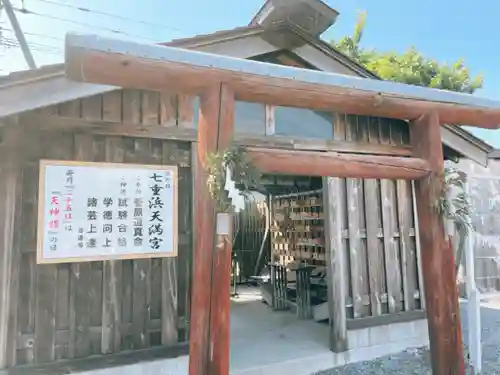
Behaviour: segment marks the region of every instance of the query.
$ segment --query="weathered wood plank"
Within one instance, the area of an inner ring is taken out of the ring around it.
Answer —
[[[341,196],[340,192],[342,182],[340,178],[330,178],[323,178],[323,199],[324,211],[326,258],[326,262],[328,282],[327,286],[330,323],[330,348],[335,352],[342,352],[347,350],[347,346],[346,309],[345,304],[346,298],[345,271],[344,267],[345,265],[343,240],[340,234],[342,231],[342,215]]]
[[[124,89],[122,95],[122,114],[124,122],[127,122],[133,124],[141,124],[141,112],[142,96],[142,92],[138,90]]]
[[[388,298],[388,311],[390,314],[401,311],[402,307],[401,302],[401,288],[402,290],[399,256],[399,243],[394,239],[394,234],[397,230],[396,192],[395,187],[395,182],[387,179],[382,179],[380,183],[381,204],[382,218],[385,269]],[[390,125],[386,119],[380,119],[380,140],[382,144],[391,144],[391,136]]]
[[[161,333],[162,345],[168,346],[177,342],[178,338],[178,329],[177,324],[178,316],[178,298],[180,291],[178,288],[178,276],[177,271],[180,258],[184,258],[186,254],[179,252],[178,258],[166,258],[161,260],[161,312],[162,326]],[[162,154],[163,163],[167,165],[177,165],[176,156],[176,152],[177,146],[175,142],[163,141],[163,147]],[[182,205],[184,209],[179,211],[179,216],[183,215],[183,212],[189,212],[186,206]],[[179,196],[183,193],[180,185],[178,188]],[[179,227],[182,227],[182,221],[179,220]],[[185,289],[183,292],[187,292]]]
[[[151,300],[149,313],[150,317],[150,321],[162,319],[162,296],[161,292],[162,286],[162,258],[153,258],[151,261],[150,288],[151,292]],[[148,164],[163,164],[163,140],[151,140],[150,145],[148,161]],[[150,346],[162,345],[161,336],[161,332],[153,332],[149,331],[150,335]]]
[[[395,313],[397,314],[389,314],[376,317],[368,317],[357,319],[349,319],[347,322],[347,326],[348,330],[354,330],[393,324],[416,321],[418,320],[425,319],[426,315],[425,311],[419,310],[414,310],[414,311]]]
[[[57,267],[57,289],[56,293],[57,297],[56,306],[56,331],[63,330],[67,330],[69,327],[69,310],[70,288],[70,264],[59,264]],[[69,352],[69,341],[60,345],[55,344],[55,360],[67,359]]]
[[[417,211],[417,206],[414,181],[412,181],[411,186],[412,190],[411,192],[412,198],[413,212],[414,230],[416,235],[415,238],[415,244],[417,260],[418,274],[418,289],[421,296],[425,296],[425,291],[423,279],[422,265],[421,254],[421,250],[419,230],[418,216]],[[425,298],[420,298],[420,308],[425,311]]]
[[[165,91],[160,93],[160,99],[159,97],[160,105],[160,125],[166,127],[176,127],[178,119],[177,117],[178,109],[178,94],[172,92]]]
[[[135,260],[133,266],[133,307],[132,316],[134,349],[141,349],[150,346],[150,337],[148,329],[150,319],[151,287],[151,259],[143,259],[141,260]],[[127,160],[125,162],[148,163],[150,158],[149,154],[150,146],[150,141],[142,139],[134,140],[135,148],[134,160]]]
[[[401,261],[402,273],[403,289],[404,307],[405,311],[412,311],[415,307],[415,303],[413,296],[415,289],[416,276],[414,267],[416,262],[414,262],[415,256],[409,234],[411,223],[410,224],[411,216],[411,198],[409,189],[410,185],[408,181],[397,180],[397,187],[398,215],[400,237],[399,235],[401,254]]]
[[[422,252],[422,265],[425,288],[425,293],[429,330],[432,368],[434,374],[449,374],[464,375],[465,371],[457,288],[456,284],[455,265],[451,243],[445,239],[444,224],[442,219],[434,208],[436,193],[441,190],[439,176],[433,175],[427,178],[416,181],[415,187]],[[443,169],[443,154],[438,115],[433,113],[421,117],[410,126],[412,144],[416,152],[429,161],[437,174],[442,173]]]
[[[21,129],[12,123],[13,127],[4,128],[3,139],[5,146],[0,153],[0,171],[2,178],[2,184],[0,184],[0,312],[0,369],[15,364],[15,351],[12,347],[17,340],[17,317],[19,282],[20,252],[18,237],[20,233],[20,206],[22,194],[22,157],[18,151],[21,147]]]
[[[382,314],[382,307],[380,299],[380,295],[384,292],[380,280],[380,275],[384,273],[383,265],[380,261],[379,244],[378,235],[378,218],[380,214],[379,198],[377,182],[376,180],[365,180],[365,204],[367,240],[368,269],[370,290],[371,312],[372,316],[378,316]]]
[[[113,353],[119,351],[121,347],[121,334],[120,330],[121,318],[121,294],[119,293],[120,283],[122,276],[122,266],[121,261],[112,260],[103,262],[103,293],[101,350],[103,354]],[[124,161],[124,152],[121,138],[107,137],[105,147],[105,154],[106,161],[119,163]],[[110,113],[114,108],[109,108]]]
[[[96,95],[88,97],[82,99],[81,108],[83,118],[89,120],[102,120],[103,116],[103,95]]]
[[[189,128],[193,129],[197,127],[198,124],[195,124],[194,116],[194,112],[198,110],[195,106],[195,103],[198,99],[194,96],[183,94],[178,94],[178,100],[177,98],[178,108],[178,128]]]
[[[362,277],[362,267],[360,263],[360,258],[362,257],[361,248],[359,220],[359,206],[362,181],[358,179],[348,178],[346,180],[347,217],[349,238],[348,242],[351,271],[351,285],[353,304],[353,317],[356,318],[362,316],[362,307],[361,303],[362,287],[363,282]],[[346,138],[349,142],[356,139],[356,116],[347,116],[346,127]]]
[[[103,98],[102,107],[103,107],[102,114],[102,119],[106,121],[121,123],[122,121],[122,96],[123,90],[117,90],[109,92],[103,94]]]
[[[379,274],[384,271],[380,267],[378,248],[378,227],[379,207],[378,184],[376,179],[367,179],[363,181],[364,206],[365,214],[365,224],[367,239],[363,246],[366,247],[366,262],[368,274],[368,281],[370,300],[370,310],[372,316],[378,316],[382,314],[382,307],[380,297],[383,292]],[[378,134],[374,138],[374,127],[371,123],[369,117],[358,117],[358,140],[365,144],[378,141]]]
[[[44,265],[36,267],[36,304],[35,327],[34,358],[37,363],[47,362],[55,360],[55,342],[56,320],[57,292],[57,265]],[[73,151],[73,144],[74,140],[72,135],[64,134],[48,137],[48,134],[43,134],[41,141],[44,157],[49,158],[65,160],[71,159]],[[52,146],[57,143],[57,147]]]
[[[62,103],[57,106],[59,115],[60,116],[78,119],[79,118],[81,117],[82,113],[82,100],[78,99]],[[49,113],[44,113],[47,114]]]
[[[142,91],[142,101],[141,105],[142,117],[142,124],[149,125],[159,125],[160,121],[160,110],[159,93],[152,91]]]

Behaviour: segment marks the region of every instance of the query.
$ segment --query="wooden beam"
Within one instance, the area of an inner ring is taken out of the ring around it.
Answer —
[[[230,331],[230,308],[232,248],[231,233],[231,215],[218,213],[218,217],[215,252],[212,265],[212,279],[210,321],[210,341],[211,355],[209,359],[209,375],[229,375]],[[222,84],[220,90],[218,130],[217,149],[223,150],[230,146],[234,129],[234,114],[235,102],[234,93],[226,85]]]
[[[414,150],[427,160],[432,168],[436,172],[415,182],[415,191],[418,215],[418,221],[421,249],[421,256],[429,332],[432,368],[435,375],[447,374],[460,375],[465,375],[457,290],[453,250],[449,241],[445,239],[444,223],[434,206],[443,182],[439,176],[443,171],[443,156],[438,115],[434,114],[423,116],[410,126],[410,137]]]
[[[325,246],[326,255],[328,303],[330,335],[330,346],[331,350],[337,353],[347,351],[348,349],[346,306],[346,294],[344,260],[344,251],[342,237],[342,218],[341,195],[341,179],[337,177],[328,177],[323,179],[323,197],[325,217]]]
[[[448,124],[461,124],[489,128],[498,128],[500,123],[500,102],[452,92],[390,82],[342,75],[233,58],[217,55],[162,46],[148,45],[89,35],[70,35],[66,39],[66,72],[69,78],[78,81],[107,84],[126,87],[161,91],[173,89],[197,94],[211,85],[225,82],[234,90],[237,99],[284,106],[292,106],[375,116],[414,120],[424,113],[437,112],[441,122]]]
[[[425,319],[426,317],[426,312],[422,310],[413,310],[415,311],[400,312],[392,314],[386,314],[378,316],[374,316],[362,318],[354,319],[347,319],[347,330],[353,330],[364,329],[374,327],[386,326],[391,324],[411,322],[413,321]]]
[[[323,153],[303,151],[275,150],[260,148],[248,148],[247,152],[254,165],[263,173],[311,176],[321,176],[325,177],[332,176],[340,177],[361,178],[406,179],[419,179],[429,174],[431,170],[429,163],[422,159],[412,158],[344,154]]]
[[[60,116],[31,113],[19,115],[19,123],[28,124],[41,131],[67,131],[91,134],[123,136],[143,138],[177,140],[182,141],[197,141],[197,130],[173,126],[169,127],[138,124],[123,122],[115,122],[64,117]],[[344,153],[402,156],[412,156],[412,150],[410,146],[333,140],[315,140],[273,135],[267,136],[250,136],[243,134],[235,134],[233,138],[236,144],[247,146],[314,151],[328,151]]]

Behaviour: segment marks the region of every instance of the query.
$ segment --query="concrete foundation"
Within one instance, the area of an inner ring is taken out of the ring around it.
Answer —
[[[381,356],[397,353],[406,349],[428,346],[428,335],[426,320],[415,321],[349,331],[348,336],[349,351],[340,354],[332,353],[328,347],[328,325],[309,321],[298,321],[294,315],[288,312],[275,312],[262,302],[256,290],[243,288],[238,299],[233,300],[231,318],[231,375],[310,375],[318,371],[324,370],[354,362],[371,360]],[[145,362],[134,365],[110,368],[79,373],[83,375],[186,375],[188,371],[188,356],[178,358]]]

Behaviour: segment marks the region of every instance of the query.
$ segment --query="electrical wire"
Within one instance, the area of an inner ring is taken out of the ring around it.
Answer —
[[[34,51],[61,56],[63,55],[63,50],[56,47],[51,46],[38,43],[34,43],[28,42],[28,47]],[[13,48],[19,48],[20,46],[19,42],[15,38],[3,37],[0,39],[0,43],[8,49]]]
[[[51,36],[43,34],[28,32],[24,31],[23,33],[26,35],[46,39],[61,41],[64,41],[64,38],[54,37],[56,36]],[[14,32],[14,30],[10,28],[0,27],[0,30]]]
[[[155,40],[150,38],[138,36],[119,30],[112,29],[88,24],[81,22],[60,17],[50,15],[34,11],[24,8],[12,7],[16,11],[28,15],[34,15],[46,18],[64,22],[72,23],[77,25],[94,29],[98,29],[116,34],[124,35],[129,37],[146,40],[154,42],[158,42]]]
[[[81,7],[76,5],[61,3],[57,1],[51,0],[35,0],[37,1],[53,5],[62,7],[75,9],[87,13],[91,13],[95,14],[114,18],[119,19],[123,21],[132,22],[158,28],[162,28],[164,29],[181,33],[182,31],[179,29],[160,24],[150,22],[136,19],[131,17],[122,16],[115,13],[106,12],[98,10],[85,7]]]

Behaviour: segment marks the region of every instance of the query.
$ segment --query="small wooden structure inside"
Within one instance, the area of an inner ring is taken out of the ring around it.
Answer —
[[[465,95],[398,84],[361,79],[218,56],[166,47],[150,46],[90,36],[71,35],[67,40],[67,74],[74,80],[162,91],[170,89],[200,94],[200,116],[198,126],[197,170],[195,176],[196,195],[195,200],[196,235],[195,239],[190,341],[190,374],[227,374],[229,370],[229,315],[230,253],[227,249],[213,253],[211,244],[215,244],[214,226],[215,222],[214,207],[207,190],[204,166],[208,153],[228,146],[232,139],[234,123],[234,104],[236,99],[280,105],[347,112],[352,114],[398,118],[411,121],[409,127],[410,155],[404,157],[390,151],[383,156],[372,153],[294,151],[265,147],[248,147],[247,151],[254,164],[264,172],[325,177],[325,219],[326,223],[328,290],[332,349],[345,351],[347,324],[345,304],[344,260],[339,203],[342,178],[414,180],[420,239],[422,251],[422,267],[434,374],[465,374],[452,246],[445,237],[442,219],[433,205],[439,194],[443,164],[440,123],[463,124],[496,128],[500,122],[500,104]]]

